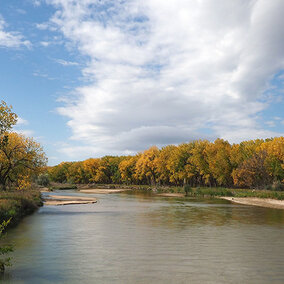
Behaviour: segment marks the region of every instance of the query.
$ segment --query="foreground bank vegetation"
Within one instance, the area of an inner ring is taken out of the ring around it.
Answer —
[[[144,151],[132,156],[107,156],[100,158],[91,158],[84,161],[76,162],[64,162],[52,167],[48,167],[48,175],[51,181],[62,183],[88,184],[88,183],[140,185],[163,186],[180,186],[187,185],[191,187],[205,187],[248,188],[282,190],[284,179],[284,136],[264,140],[260,139],[245,141],[238,144],[231,144],[227,141],[220,139],[210,142],[206,140],[199,140],[181,144],[177,146],[173,145],[169,145],[159,150],[155,145]]]
[[[12,111],[12,107],[7,105],[3,100],[0,104],[0,223],[4,221],[10,220],[9,224],[16,223],[19,219],[35,210],[39,206],[42,204],[39,191],[35,190],[33,187],[34,181],[36,180],[37,176],[45,170],[47,159],[40,144],[33,139],[12,131],[13,126],[17,123],[18,116]]]
[[[44,171],[46,165],[47,159],[40,144],[34,141],[34,139],[12,131],[13,126],[17,123],[18,117],[12,110],[12,107],[7,105],[3,100],[0,104],[0,239],[5,229],[10,225],[16,224],[21,219],[25,216],[35,211],[38,207],[42,205],[41,195],[39,191],[33,188],[33,183],[39,174]],[[4,273],[5,267],[11,264],[9,257],[4,256],[13,250],[12,246],[0,245],[0,273]]]

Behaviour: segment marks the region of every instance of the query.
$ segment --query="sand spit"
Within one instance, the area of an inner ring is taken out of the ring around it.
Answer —
[[[245,205],[249,205],[265,207],[279,209],[284,209],[284,200],[269,199],[265,198],[246,197],[220,197],[223,199],[236,203]]]
[[[97,202],[97,199],[95,198],[81,197],[74,196],[56,195],[48,195],[45,200],[44,204],[47,205],[55,205],[57,206],[62,205],[81,204],[92,204]]]
[[[132,189],[106,189],[97,188],[93,189],[86,189],[78,190],[83,193],[102,194],[119,193],[131,190]]]
[[[159,195],[157,196],[170,197],[185,197],[185,194],[181,193],[161,193],[156,195]]]

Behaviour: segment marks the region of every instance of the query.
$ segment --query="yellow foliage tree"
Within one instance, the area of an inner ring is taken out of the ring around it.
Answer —
[[[1,101],[0,108],[0,135],[2,135],[7,132],[12,128],[12,126],[16,124],[17,120],[17,116],[16,114],[12,112],[12,107],[7,105],[4,101]]]
[[[168,146],[162,148],[159,154],[160,155],[156,157],[154,161],[157,174],[157,180],[163,184],[169,184],[170,180],[171,173],[170,171],[169,162],[170,158],[176,147],[177,146],[172,145],[168,145]]]
[[[193,141],[192,143],[184,143],[179,145],[179,146],[172,148],[171,154],[167,162],[167,169],[168,169],[170,173],[170,177],[169,178],[171,183],[180,184],[186,184],[190,178],[194,175],[192,166],[189,158],[192,156],[191,152],[194,146],[194,145]]]
[[[86,160],[83,163],[83,165],[86,175],[90,182],[101,183],[107,182],[108,179],[106,173],[105,175],[106,167],[102,160],[98,158],[91,158]]]
[[[205,140],[198,140],[197,142],[196,140],[193,149],[191,150],[191,154],[192,154],[189,159],[191,164],[195,168],[197,173],[198,173],[197,182],[200,186],[203,183],[207,185],[210,185],[212,178],[211,172],[210,171],[206,149],[210,143],[209,141]]]
[[[135,177],[135,173],[136,163],[139,158],[139,155],[137,155],[133,157],[130,156],[120,162],[119,167],[119,169],[121,177],[122,182],[124,182],[128,184],[134,183],[138,182],[137,181]]]
[[[211,143],[206,146],[205,150],[207,158],[210,173],[217,182],[218,185],[221,186],[227,185],[228,186],[232,185],[232,176],[231,178],[232,167],[230,162],[230,158],[231,146],[228,142],[221,139],[217,139],[214,143]]]
[[[137,161],[135,169],[135,176],[138,180],[142,181],[145,180],[150,184],[154,185],[156,183],[157,177],[156,167],[155,160],[158,156],[159,154],[159,150],[156,146],[152,146],[147,150],[143,152]]]
[[[266,164],[270,175],[274,177],[274,179],[281,181],[284,183],[284,137],[277,137],[272,140],[268,141],[267,141],[260,145],[261,150],[266,152],[267,154]]]
[[[32,138],[27,138],[22,135],[15,133],[6,133],[7,139],[7,143],[0,148],[0,183],[5,190],[8,182],[11,183],[16,182],[21,176],[24,177],[35,175],[39,173],[46,164],[47,159],[43,150],[39,144],[35,142]]]

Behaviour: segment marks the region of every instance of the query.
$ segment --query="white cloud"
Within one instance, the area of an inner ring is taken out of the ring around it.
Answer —
[[[39,7],[40,6],[42,1],[40,0],[32,0],[33,4],[35,7]]]
[[[57,27],[68,41],[68,48],[72,44],[83,55],[89,57],[89,62],[82,71],[84,77],[89,79],[89,85],[77,88],[72,94],[72,99],[59,109],[59,113],[69,118],[68,124],[73,131],[72,139],[85,143],[76,153],[83,153],[83,148],[101,153],[111,152],[138,151],[153,144],[162,145],[170,143],[177,143],[204,136],[201,129],[209,129],[210,137],[221,137],[233,141],[259,137],[268,137],[279,133],[264,130],[257,122],[259,114],[269,103],[262,100],[264,91],[268,89],[270,79],[284,68],[284,39],[283,35],[284,23],[282,12],[284,8],[284,1],[248,0],[225,1],[221,0],[206,0],[202,1],[188,0],[103,1],[85,0],[78,1],[62,0],[46,0],[57,9],[49,24]],[[69,153],[75,148],[70,147],[63,148]]]
[[[15,125],[19,126],[28,125],[28,121],[20,117],[18,117],[17,120],[17,124]]]
[[[20,130],[16,130],[16,132],[23,135],[27,137],[29,137],[33,136],[34,132],[33,130],[29,130],[19,129]]]
[[[6,24],[4,20],[0,14],[0,47],[4,47],[11,48],[9,47],[17,48],[21,46],[23,46],[30,47],[31,45],[30,41],[24,39],[24,38],[20,33],[13,31],[9,31],[9,32],[5,30]]]
[[[44,78],[50,80],[55,80],[55,78],[51,77],[47,74],[43,73],[39,71],[35,71],[34,73],[33,71],[33,76],[38,77]]]
[[[265,124],[270,127],[276,127],[276,125],[275,121],[269,120],[270,121],[266,121]]]
[[[45,41],[41,41],[40,44],[45,47],[48,47],[51,43],[52,42]]]
[[[80,65],[76,62],[63,60],[64,59],[55,59],[56,62],[61,65],[66,66],[77,66]]]

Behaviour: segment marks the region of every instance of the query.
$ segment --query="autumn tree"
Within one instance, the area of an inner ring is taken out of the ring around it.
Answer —
[[[27,138],[22,135],[15,133],[6,133],[7,139],[7,143],[1,146],[0,151],[0,183],[3,189],[5,190],[8,183],[18,182],[19,183],[21,179],[28,180],[31,176],[39,173],[42,167],[46,165],[47,159],[43,151],[42,147],[31,138]]]
[[[194,146],[193,142],[189,143],[184,143],[172,149],[172,152],[168,160],[167,165],[167,169],[168,169],[170,173],[170,177],[169,178],[171,183],[180,184],[185,184],[189,181],[188,180],[192,178],[193,174],[192,173],[192,169],[190,161],[191,152]]]
[[[239,167],[232,172],[232,176],[235,184],[237,186],[243,187],[258,188],[271,184],[273,178],[270,176],[266,166],[267,153],[264,151],[259,151],[252,156],[252,157],[248,159],[243,161],[239,166]]]
[[[119,164],[127,157],[121,156],[122,157],[114,156],[106,156],[102,158],[101,158],[103,165],[104,163],[105,169],[105,173],[107,177],[108,182],[111,183],[121,183],[121,175],[119,169]]]
[[[274,180],[276,180],[280,181],[284,184],[284,137],[277,137],[272,140],[264,142],[260,147],[261,150],[266,152],[267,154],[266,165],[270,175],[272,176]]]
[[[137,183],[137,180],[135,174],[136,164],[140,156],[139,154],[137,155],[132,157],[130,156],[126,157],[123,161],[120,162],[119,166],[119,170],[121,177],[122,182],[126,183],[127,184],[133,184]]]
[[[98,183],[104,183],[108,182],[108,178],[106,174],[106,172],[107,168],[105,163],[99,158],[92,158],[85,160],[83,163],[84,169],[88,178],[89,182]]]
[[[51,180],[51,181],[60,183],[64,183],[67,182],[68,178],[68,174],[69,168],[72,164],[71,162],[63,162],[55,166],[51,167],[48,168],[48,173]]]
[[[17,116],[16,114],[12,112],[12,107],[7,105],[3,100],[0,105],[0,135],[2,135],[7,132],[11,130],[12,127],[16,124],[17,120]]]
[[[171,173],[170,171],[169,162],[170,158],[176,147],[175,145],[169,145],[167,146],[162,148],[159,154],[155,159],[154,161],[157,174],[157,181],[165,185],[170,183],[170,177]]]
[[[218,139],[213,143],[208,144],[205,149],[210,172],[212,176],[216,181],[219,186],[231,186],[232,184],[232,176],[231,178],[232,166],[230,160],[231,145],[226,141],[222,139]]]
[[[67,172],[66,174],[67,182],[72,183],[80,184],[81,183],[87,183],[88,181],[87,175],[84,168],[83,162],[73,162],[69,167]]]
[[[210,171],[208,159],[206,151],[206,149],[210,143],[209,141],[205,140],[198,140],[197,142],[196,140],[193,149],[191,150],[191,154],[192,154],[189,159],[190,162],[195,170],[196,174],[196,183],[200,186],[204,184],[207,185],[211,185],[212,183],[213,178]]]
[[[159,153],[159,149],[155,146],[153,146],[149,148],[150,149],[144,151],[139,158],[136,163],[135,172],[135,176],[138,180],[143,181],[143,180],[147,182],[148,184],[155,185],[157,180],[157,173],[155,163],[155,159],[158,157]]]

